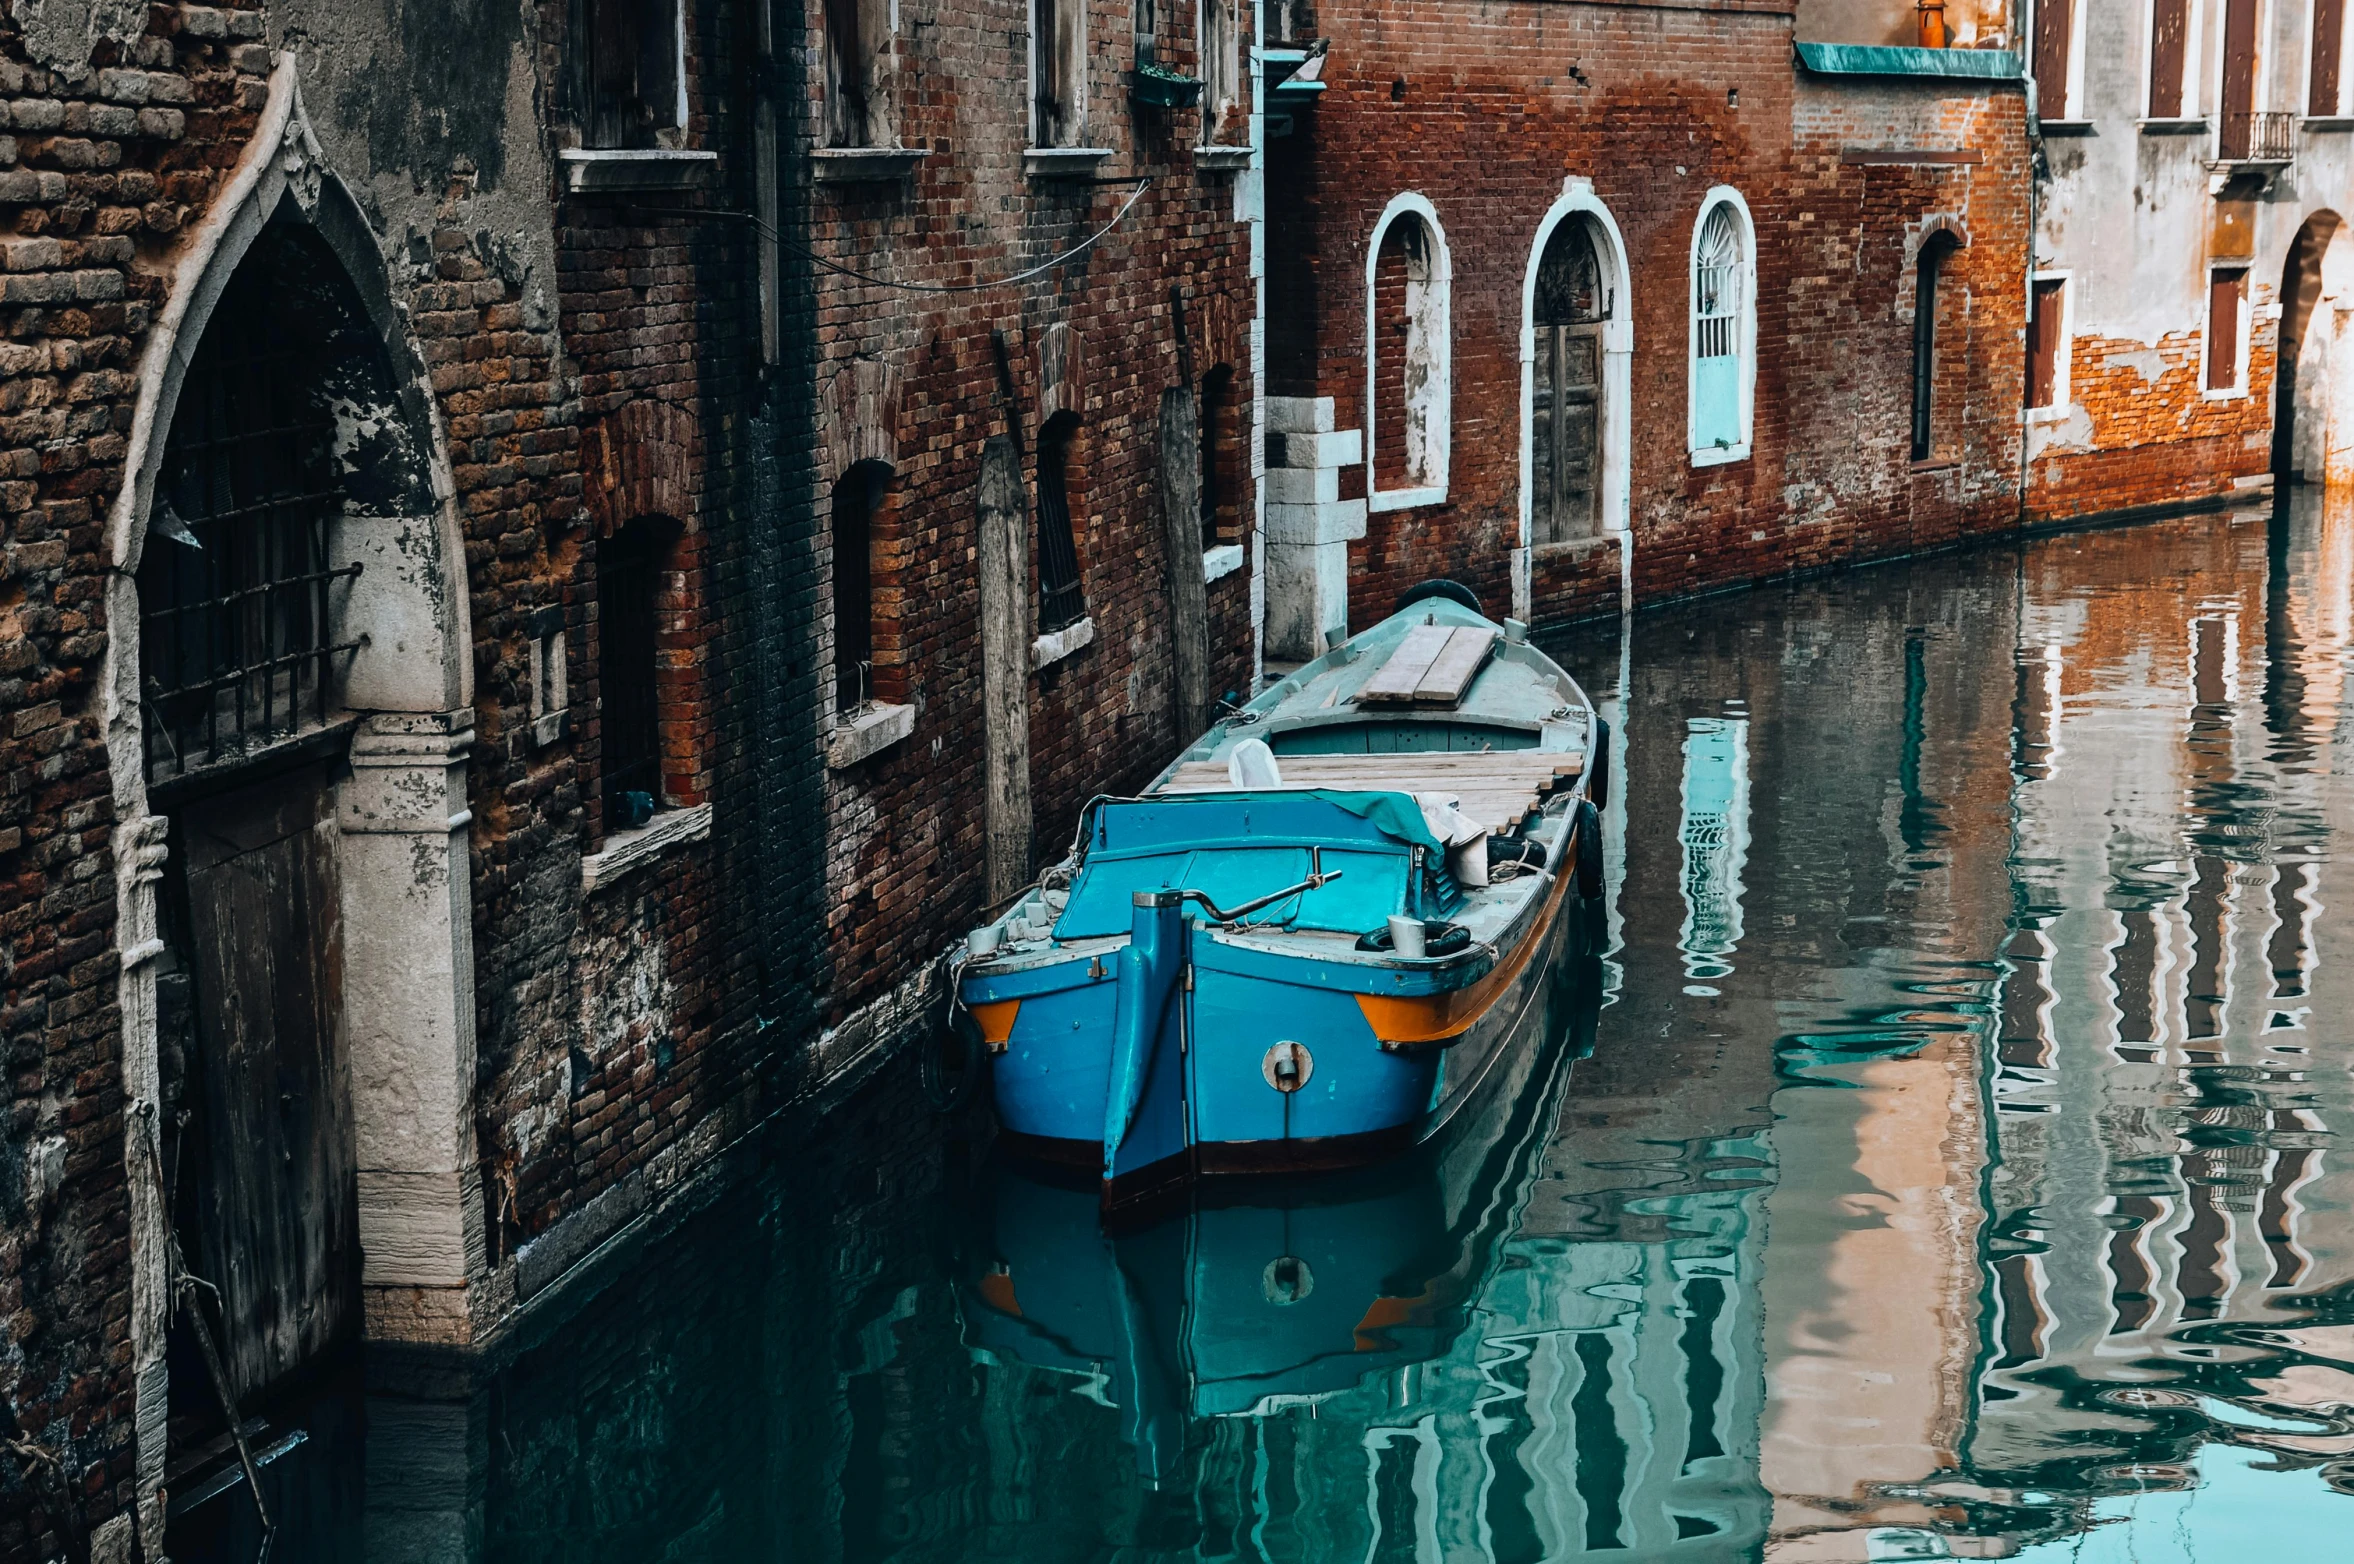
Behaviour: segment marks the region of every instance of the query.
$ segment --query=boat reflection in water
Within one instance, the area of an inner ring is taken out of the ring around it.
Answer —
[[[1080,1393],[1120,1409],[1122,1431],[1148,1478],[1176,1473],[1189,1420],[1263,1415],[1348,1391],[1374,1375],[1441,1356],[1460,1333],[1530,1189],[1575,1059],[1591,1051],[1602,986],[1600,961],[1587,957],[1558,967],[1548,996],[1504,1049],[1510,1066],[1441,1140],[1415,1154],[1364,1172],[1206,1184],[1148,1225],[1103,1231],[1096,1183],[1000,1159],[994,1164],[989,1241],[979,1247],[962,1294],[967,1343],[979,1356],[1072,1376]]]

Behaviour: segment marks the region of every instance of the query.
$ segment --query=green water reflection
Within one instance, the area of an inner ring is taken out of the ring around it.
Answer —
[[[2300,492],[2282,509],[2041,541],[1710,602],[1558,647],[1619,718],[1611,960],[1566,980],[1517,1102],[1444,1154],[1363,1179],[1215,1203],[1142,1233],[1103,1238],[1088,1198],[993,1163],[981,1124],[943,1126],[896,1077],[562,1310],[488,1373],[375,1363],[361,1409],[273,1470],[296,1528],[278,1555],[409,1561],[869,1560],[2226,1559],[2335,1557],[2354,1481],[2354,1172],[2334,1134],[2349,1118],[2349,807],[2346,687],[2354,587],[2354,502]]]

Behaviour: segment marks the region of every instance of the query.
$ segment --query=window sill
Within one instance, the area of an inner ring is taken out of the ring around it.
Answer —
[[[1748,460],[1752,454],[1752,444],[1745,441],[1736,445],[1723,447],[1704,447],[1689,449],[1689,462],[1692,467],[1701,468],[1727,465]]]
[[[1369,492],[1366,509],[1371,512],[1386,512],[1446,504],[1448,490],[1444,484],[1402,490]]]
[[[565,709],[545,714],[533,720],[530,732],[530,742],[533,749],[544,749],[569,735],[569,710]]]
[[[1530,551],[1533,560],[1540,562],[1578,558],[1618,541],[1618,534],[1610,531],[1599,531],[1587,537],[1555,540],[1532,544]]]
[[[717,169],[718,153],[707,150],[654,149],[562,149],[558,155],[566,190],[572,193],[620,190],[677,189],[698,188],[711,183]]]
[[[1931,458],[1910,462],[1909,471],[1916,476],[1926,476],[1959,470],[1961,464],[1958,458],[1948,456]]]
[[[2025,422],[2030,426],[2066,423],[2077,411],[2072,402],[2056,402],[2050,405],[2030,407],[2023,410]]]
[[[1092,617],[1086,617],[1059,630],[1040,635],[1035,639],[1032,649],[1032,667],[1035,672],[1074,655],[1094,642],[1095,626]]]
[[[811,179],[822,184],[888,183],[906,178],[927,155],[925,148],[831,147],[811,150]]]
[[[706,839],[711,832],[712,806],[707,803],[688,808],[668,810],[657,814],[645,827],[608,836],[603,851],[582,858],[582,888],[585,896],[662,857],[685,843]]]
[[[1195,166],[1199,171],[1214,173],[1236,172],[1249,167],[1255,150],[1251,146],[1205,145],[1195,150]]]
[[[2173,118],[2169,119],[2144,119],[2137,121],[2137,126],[2143,135],[2201,135],[2208,130],[2208,122],[2203,118]]]
[[[1240,570],[1244,562],[1244,550],[1240,543],[1213,547],[1204,551],[1203,559],[1205,582],[1215,582]]]
[[[1031,179],[1042,180],[1091,178],[1099,166],[1114,155],[1113,149],[1078,147],[1031,147],[1023,152],[1024,173]]]
[[[2354,116],[2307,116],[2300,121],[2305,130],[2315,132],[2341,132],[2354,130]]]
[[[2245,387],[2235,387],[2226,388],[2204,388],[2201,393],[2201,400],[2207,402],[2225,402],[2245,399],[2248,394]]]
[[[860,712],[846,715],[829,736],[827,760],[829,768],[839,770],[854,766],[912,737],[915,725],[915,708],[911,705],[873,705]]]
[[[2040,133],[2047,136],[2091,136],[2097,134],[2095,122],[2088,119],[2044,118],[2039,120]]]

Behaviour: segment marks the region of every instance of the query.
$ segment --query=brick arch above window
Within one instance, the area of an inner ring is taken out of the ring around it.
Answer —
[[[583,432],[584,499],[600,537],[609,537],[636,517],[674,517],[687,532],[695,531],[696,499],[690,478],[699,432],[692,414],[676,403],[646,398],[626,404]]]
[[[839,366],[826,382],[822,408],[826,440],[821,456],[821,481],[831,487],[864,463],[878,463],[895,470],[900,466],[897,429],[900,413],[902,378],[897,367],[878,359],[854,359]]]
[[[1048,325],[1038,336],[1037,369],[1039,380],[1038,417],[1041,425],[1060,414],[1085,415],[1086,373],[1084,336],[1064,321]]]
[[[1368,241],[1365,280],[1365,366],[1364,449],[1369,510],[1381,511],[1444,503],[1447,497],[1451,441],[1451,251],[1434,205],[1418,192],[1395,195],[1378,218]],[[1384,250],[1395,228],[1404,243],[1392,251],[1401,255],[1404,285],[1397,320],[1383,321],[1380,295]],[[1383,401],[1383,331],[1385,324],[1399,329],[1394,386],[1398,429],[1385,429],[1379,410]],[[1403,483],[1385,488],[1381,481],[1381,458],[1403,443]]]

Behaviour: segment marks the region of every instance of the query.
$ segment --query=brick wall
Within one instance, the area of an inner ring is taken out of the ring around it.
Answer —
[[[2202,330],[2168,334],[2154,344],[2089,335],[2074,338],[2070,345],[2070,416],[2038,441],[2029,465],[2027,505],[2031,521],[2064,521],[2133,509],[2195,503],[2233,492],[2270,471],[2278,322],[2266,317],[2278,289],[2251,273],[2251,321],[2244,394],[2214,399],[2201,390]]]
[[[1237,530],[1252,527],[1248,440],[1252,294],[1247,227],[1236,217],[1235,177],[1195,166],[1198,112],[1132,108],[1125,69],[1132,10],[1125,0],[1100,0],[1087,12],[1093,45],[1086,141],[1111,150],[1091,185],[1025,176],[1027,6],[1015,0],[955,8],[935,0],[902,0],[894,92],[900,141],[927,153],[907,175],[860,184],[807,183],[798,190],[818,257],[878,281],[819,271],[815,278],[821,385],[840,420],[822,432],[816,479],[829,486],[855,459],[886,459],[894,470],[889,522],[873,560],[891,698],[915,708],[913,736],[830,777],[826,800],[830,1017],[840,1021],[909,976],[976,921],[983,893],[979,607],[974,571],[980,444],[1007,427],[991,334],[1004,334],[1027,477],[1049,414],[1078,415],[1069,468],[1072,518],[1094,644],[1038,672],[1031,684],[1031,770],[1038,861],[1059,857],[1085,797],[1146,780],[1185,738],[1173,725],[1157,433],[1161,392],[1181,379],[1171,286],[1181,287],[1195,376],[1229,365],[1238,391],[1228,417],[1244,420],[1224,475]],[[1251,667],[1249,573],[1240,570],[1209,586],[1214,692],[1246,689]],[[965,292],[920,292],[1004,277],[1050,259],[1104,225],[1144,178],[1153,182],[1125,220],[1084,256],[1028,282]],[[1190,69],[1195,10],[1166,6],[1160,62]],[[824,7],[807,9],[808,49],[822,46]]]

